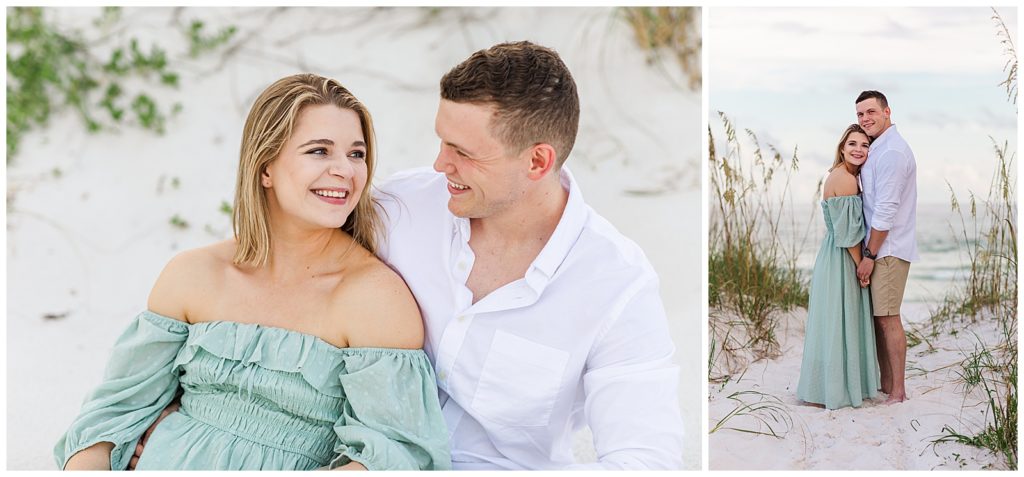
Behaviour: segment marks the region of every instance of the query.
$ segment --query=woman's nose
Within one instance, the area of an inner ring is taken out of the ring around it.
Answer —
[[[354,168],[349,159],[344,157],[330,162],[329,174],[345,178],[352,177]]]

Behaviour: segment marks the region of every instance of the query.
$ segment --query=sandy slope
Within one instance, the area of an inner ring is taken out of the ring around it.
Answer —
[[[52,446],[75,415],[86,392],[97,383],[115,336],[144,307],[149,290],[164,264],[179,251],[230,237],[230,219],[218,209],[232,198],[239,136],[248,106],[262,88],[282,76],[300,71],[313,71],[338,78],[366,104],[374,116],[381,153],[379,178],[408,167],[431,165],[438,147],[433,125],[439,76],[474,51],[500,41],[526,38],[556,48],[572,70],[580,89],[582,115],[580,131],[570,164],[590,205],[643,247],[658,272],[681,367],[680,402],[687,428],[685,461],[690,468],[700,467],[700,298],[700,275],[692,272],[699,262],[700,194],[699,190],[700,94],[678,88],[662,71],[648,65],[626,26],[615,20],[612,9],[486,9],[460,12],[445,10],[428,19],[423,10],[401,9],[367,15],[365,10],[292,10],[277,13],[269,30],[265,11],[245,9],[184,9],[183,19],[204,18],[211,29],[232,23],[244,31],[265,30],[221,65],[218,57],[184,61],[181,90],[158,90],[162,104],[183,103],[183,113],[169,120],[167,134],[160,136],[125,127],[118,133],[88,135],[76,117],[57,116],[49,129],[26,137],[21,152],[8,166],[7,455],[10,469],[53,469]],[[125,10],[142,41],[157,38],[172,56],[184,50],[180,33],[170,27],[171,9]],[[93,19],[88,10],[70,10],[60,15],[61,24],[83,26]],[[586,461],[595,458],[586,431],[577,437],[577,454]],[[187,223],[186,228],[171,225],[175,215]]]
[[[963,328],[956,335],[944,334],[932,343],[936,351],[929,353],[923,343],[911,349],[907,358],[908,378],[906,383],[909,401],[893,405],[883,405],[884,395],[857,408],[826,410],[802,404],[796,399],[796,387],[799,379],[805,310],[787,315],[783,322],[782,356],[773,360],[763,360],[752,364],[740,379],[723,385],[712,384],[709,391],[709,430],[738,405],[727,396],[739,391],[753,390],[772,395],[781,400],[792,419],[793,426],[782,439],[724,429],[709,435],[710,469],[724,469],[909,470],[1006,468],[999,457],[965,445],[945,443],[932,447],[929,442],[939,435],[946,424],[960,431],[977,430],[983,421],[983,406],[974,406],[982,397],[975,392],[965,401],[955,373],[964,357],[960,350],[973,350],[978,338],[987,343],[998,342],[999,333],[991,321]],[[766,430],[748,417],[738,417],[729,421],[729,427]],[[905,319],[922,320],[928,311],[921,305],[905,305]],[[742,399],[749,403],[758,401],[755,395],[745,395]]]

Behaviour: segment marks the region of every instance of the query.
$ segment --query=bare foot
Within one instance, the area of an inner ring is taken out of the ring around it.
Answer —
[[[898,403],[905,401],[907,399],[905,394],[901,396],[890,395],[886,401],[883,403],[887,405]]]

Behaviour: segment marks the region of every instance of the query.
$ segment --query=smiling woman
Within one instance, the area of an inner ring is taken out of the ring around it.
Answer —
[[[336,222],[353,238],[360,242],[372,253],[376,251],[376,235],[380,220],[369,192],[376,161],[376,147],[372,118],[362,103],[337,83],[321,86],[319,91],[309,82],[296,81],[303,75],[281,79],[269,87],[258,99],[245,125],[237,181],[233,223],[239,243],[235,256],[235,263],[266,264],[270,247],[268,216],[275,209],[268,204],[283,199],[273,186],[271,171],[295,164],[304,156],[305,172],[293,171],[310,175],[309,181],[321,176],[341,178],[359,189],[349,190],[360,199],[351,207],[335,210],[339,215],[329,222]],[[325,164],[335,169],[343,163],[337,156],[356,158],[350,170],[324,170]],[[302,190],[291,193],[305,196],[305,185],[295,185]],[[327,139],[321,133],[324,124],[329,124]],[[293,104],[286,103],[284,98],[292,98]],[[281,186],[288,190],[288,182],[282,182]],[[274,193],[266,194],[263,188],[271,189]],[[346,220],[351,212],[353,220]],[[343,134],[347,137],[333,137]]]
[[[260,95],[249,114],[243,134],[234,217],[235,239],[179,254],[166,266],[149,297],[148,310],[140,313],[116,343],[103,380],[55,448],[57,464],[66,469],[125,469],[131,463],[138,470],[183,469],[225,470],[248,469],[308,470],[325,466],[355,469],[446,469],[450,467],[446,429],[440,413],[433,371],[422,348],[423,329],[416,303],[402,280],[373,255],[376,217],[368,192],[374,161],[372,121],[364,106],[336,81],[306,73],[280,79]],[[181,408],[161,421],[160,416],[176,399]]]
[[[310,227],[328,229],[342,227],[356,206],[357,200],[350,200],[349,195],[361,198],[368,181],[368,165],[366,161],[366,146],[363,139],[358,115],[350,109],[341,109],[332,105],[308,106],[300,115],[291,136],[284,145],[278,158],[265,167],[261,175],[261,185],[266,189],[271,222],[281,222],[285,216],[292,216],[309,223]],[[307,139],[328,128],[339,138]],[[315,207],[318,202],[326,203],[328,207]]]

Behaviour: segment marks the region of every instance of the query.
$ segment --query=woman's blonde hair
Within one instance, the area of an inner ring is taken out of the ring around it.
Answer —
[[[844,163],[843,147],[849,136],[853,133],[860,133],[868,137],[869,145],[872,140],[860,125],[855,123],[850,125],[843,133],[837,147],[835,160],[833,164],[829,169],[830,172],[840,165]]]
[[[261,184],[261,176],[268,165],[278,157],[284,144],[291,136],[299,113],[304,107],[314,105],[331,105],[354,111],[360,119],[366,144],[367,181],[355,208],[341,229],[373,254],[377,249],[377,232],[381,223],[376,204],[370,193],[375,164],[376,145],[371,116],[363,104],[335,80],[308,73],[289,76],[277,81],[264,90],[255,101],[247,117],[242,136],[232,222],[237,246],[233,261],[237,265],[265,266],[269,263],[271,246],[268,202],[265,189]]]

